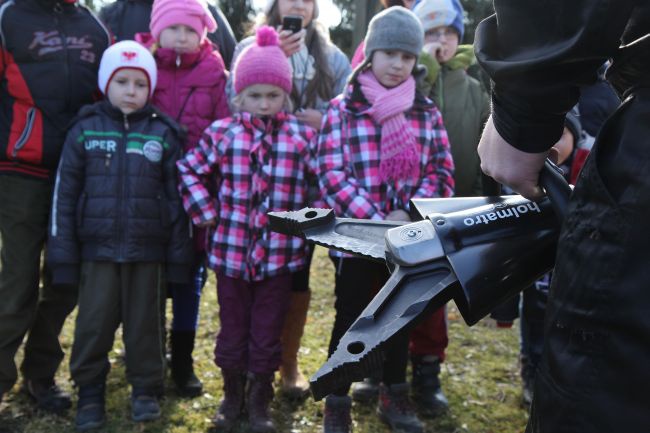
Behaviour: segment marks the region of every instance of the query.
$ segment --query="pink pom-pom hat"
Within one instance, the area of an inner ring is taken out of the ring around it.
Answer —
[[[257,84],[268,84],[278,86],[287,93],[291,93],[292,85],[292,69],[286,56],[279,45],[279,38],[276,31],[272,27],[262,26],[256,31],[256,41],[240,54],[233,69],[235,90],[238,95],[247,87]]]

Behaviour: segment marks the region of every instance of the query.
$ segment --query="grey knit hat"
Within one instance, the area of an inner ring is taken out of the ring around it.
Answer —
[[[369,26],[365,39],[364,55],[367,60],[370,60],[375,50],[399,50],[412,54],[417,57],[420,55],[424,42],[424,31],[420,21],[414,13],[404,7],[398,6],[393,6],[375,15],[370,22]]]

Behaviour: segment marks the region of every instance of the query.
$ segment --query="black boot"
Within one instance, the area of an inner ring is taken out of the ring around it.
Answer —
[[[269,414],[269,406],[274,396],[273,385],[272,385],[274,374],[256,374],[250,373],[249,378],[247,400],[247,406],[248,410],[250,431],[257,433],[275,433],[276,429]]]
[[[422,414],[433,417],[437,416],[448,409],[449,405],[447,399],[442,391],[439,378],[440,368],[440,362],[438,358],[434,356],[412,356],[412,372],[413,374],[411,388],[412,386],[413,399]]]
[[[202,393],[202,383],[194,373],[193,364],[192,352],[194,348],[195,335],[195,331],[176,331],[172,330],[170,337],[171,349],[171,374],[179,395],[185,397],[199,397]]]
[[[77,409],[75,421],[75,426],[78,431],[85,431],[102,427],[105,423],[105,383],[92,384],[80,386],[78,392],[78,396]]]
[[[71,407],[71,400],[70,395],[57,386],[54,379],[43,379],[33,380],[25,379],[23,386],[24,391],[37,405],[39,409],[55,414],[60,415]]]
[[[228,370],[222,369],[224,397],[216,414],[212,420],[217,432],[230,432],[234,427],[243,410],[244,404],[246,377],[245,373],[237,370]]]

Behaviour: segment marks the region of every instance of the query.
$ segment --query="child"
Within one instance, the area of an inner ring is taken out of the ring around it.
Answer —
[[[416,61],[423,44],[423,31],[417,17],[407,9],[397,6],[382,11],[371,20],[365,42],[365,60],[354,72],[346,92],[332,101],[320,132],[318,149],[319,181],[325,201],[342,217],[408,221],[408,201],[415,197],[450,197],[453,193],[453,163],[440,114],[431,101],[416,92],[414,76]],[[329,348],[330,355],[334,352],[343,334],[371,300],[373,284],[383,284],[389,276],[384,266],[358,258],[335,256],[333,260],[337,269],[335,279],[336,317]],[[386,355],[378,409],[379,416],[394,429],[420,433],[424,427],[410,408],[406,375],[408,336],[397,339]],[[347,386],[326,398],[324,424],[324,432],[350,431],[350,402]],[[367,275],[381,275],[380,282],[371,281]]]
[[[230,114],[225,94],[226,73],[222,59],[206,35],[216,29],[216,23],[202,0],[157,0],[153,3],[150,26],[151,34],[137,34],[137,39],[152,51],[158,67],[158,84],[153,95],[153,104],[182,125],[186,132],[185,152],[197,146],[202,133],[214,120],[226,117]],[[184,285],[168,284],[173,306],[173,319],[170,338],[171,348],[171,374],[179,394],[188,398],[202,395],[202,384],[194,372],[192,355],[198,322],[200,296],[206,277],[204,262],[206,237],[204,230],[194,229],[196,260],[193,267],[192,283]]]
[[[215,348],[215,361],[222,371],[225,397],[214,419],[215,426],[222,431],[230,431],[242,412],[247,371],[248,375],[247,407],[251,429],[255,432],[271,432],[275,430],[267,410],[273,395],[272,380],[280,362],[281,352],[280,337],[288,306],[286,299],[290,295],[292,274],[306,266],[306,247],[303,240],[269,231],[267,212],[297,210],[308,205],[308,176],[315,176],[311,167],[315,131],[299,122],[290,112],[291,70],[286,57],[279,46],[276,32],[267,25],[257,30],[256,42],[243,51],[234,65],[234,106],[240,111],[230,118],[215,122],[206,132],[198,147],[192,150],[178,163],[184,206],[197,226],[216,226],[210,240],[209,265],[216,273],[221,325]]]
[[[176,124],[148,104],[156,84],[156,66],[153,58],[147,50],[134,41],[123,41],[108,48],[101,59],[98,82],[107,99],[84,108],[68,134],[56,178],[48,242],[48,254],[55,282],[79,283],[78,313],[70,365],[71,375],[78,388],[76,428],[83,431],[101,426],[105,422],[104,407],[105,380],[110,368],[108,354],[113,345],[115,331],[122,322],[127,378],[132,386],[131,400],[133,421],[144,421],[159,418],[160,412],[157,395],[163,387],[164,367],[163,332],[161,314],[164,298],[161,287],[163,266],[170,281],[183,282],[189,272],[191,248],[187,222],[176,187],[176,163],[181,151]]]
[[[279,30],[280,44],[292,67],[293,84],[291,93],[295,117],[318,131],[323,116],[331,99],[342,92],[351,72],[349,60],[341,50],[330,42],[327,29],[318,22],[319,9],[317,0],[269,0],[263,14],[258,18],[258,22],[271,26]],[[307,265],[304,270],[294,275],[292,286],[291,304],[282,337],[282,363],[280,368],[281,390],[288,398],[301,399],[308,397],[309,385],[299,368],[297,359],[311,296],[309,281],[310,254]],[[290,15],[302,17],[302,29],[294,34],[288,30],[281,30],[283,18]],[[235,49],[234,59],[249,45],[253,42],[253,38],[247,38],[240,42]],[[228,89],[232,94],[232,85]]]

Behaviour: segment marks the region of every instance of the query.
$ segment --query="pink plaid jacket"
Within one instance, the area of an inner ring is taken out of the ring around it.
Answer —
[[[440,113],[430,100],[423,98],[416,98],[415,104],[405,115],[415,137],[420,156],[420,178],[387,183],[382,181],[379,173],[381,126],[373,120],[368,112],[371,107],[356,84],[351,84],[345,93],[331,101],[318,140],[319,185],[325,202],[340,216],[355,218],[383,220],[390,211],[400,209],[408,211],[408,203],[411,198],[451,197],[454,191],[454,166],[447,136]]]
[[[302,269],[306,263],[306,246],[303,239],[269,231],[267,212],[298,210],[310,204],[309,185],[316,183],[315,170],[315,131],[299,122],[294,116],[282,112],[270,119],[262,119],[247,113],[240,113],[213,123],[205,132],[197,147],[191,150],[177,163],[180,177],[180,190],[185,208],[195,225],[216,218],[217,224],[210,234],[208,254],[210,268],[233,278],[256,281]]]

